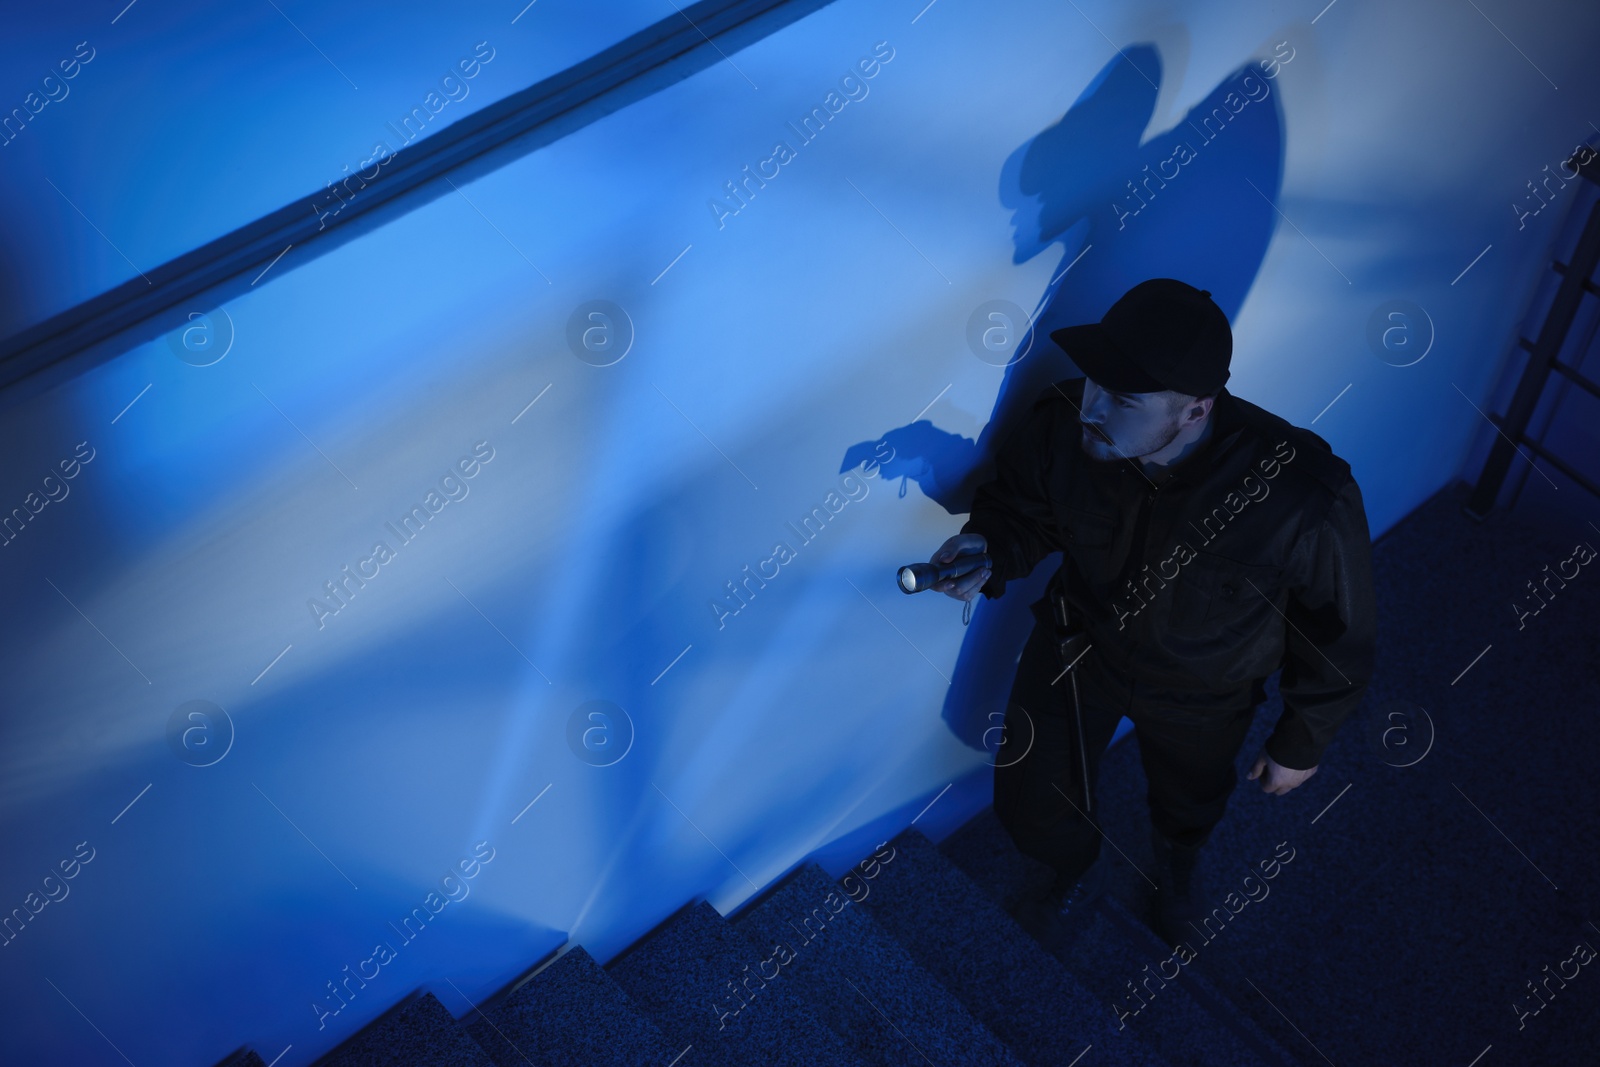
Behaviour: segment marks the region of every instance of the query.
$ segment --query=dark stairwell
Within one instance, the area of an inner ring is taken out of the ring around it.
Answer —
[[[605,967],[576,944],[458,1020],[422,989],[318,1062],[328,1065],[516,1065],[931,1064],[1237,1067],[1291,1064],[1591,1064],[1600,1043],[1600,980],[1586,973],[1584,946],[1600,946],[1596,905],[1600,658],[1600,580],[1583,570],[1522,625],[1511,605],[1582,541],[1600,545],[1600,533],[1583,517],[1501,515],[1479,526],[1461,515],[1465,484],[1442,491],[1373,546],[1381,615],[1378,669],[1362,711],[1340,733],[1315,776],[1288,797],[1267,797],[1241,776],[1280,710],[1274,686],[1240,755],[1241,784],[1206,852],[1201,872],[1215,919],[1193,939],[1194,959],[1179,967],[1148,927],[1151,861],[1143,778],[1133,741],[1106,753],[1098,799],[1114,879],[1106,898],[1075,923],[1056,957],[1025,936],[1003,909],[1048,872],[1016,853],[988,807],[937,845],[909,827],[838,881],[806,862],[728,919],[703,902],[690,903]],[[1240,907],[1246,876],[1292,850],[1292,857]],[[246,1047],[223,1063],[264,1064]]]

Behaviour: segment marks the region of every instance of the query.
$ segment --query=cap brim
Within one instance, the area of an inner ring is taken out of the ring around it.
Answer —
[[[1097,322],[1058,329],[1051,332],[1050,337],[1091,381],[1105,389],[1123,393],[1162,392],[1167,388],[1152,378],[1125,356],[1109,337],[1101,324]]]

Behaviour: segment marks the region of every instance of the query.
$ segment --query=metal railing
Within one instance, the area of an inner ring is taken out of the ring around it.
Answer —
[[[1463,510],[1472,519],[1482,522],[1494,507],[1514,456],[1524,447],[1595,496],[1600,498],[1600,484],[1529,436],[1528,427],[1554,371],[1600,400],[1600,385],[1558,358],[1586,293],[1600,297],[1600,288],[1593,280],[1600,253],[1600,199],[1593,205],[1569,262],[1553,261],[1552,268],[1562,278],[1535,342],[1519,336],[1516,345],[1529,353],[1528,362],[1504,416],[1488,416],[1498,430],[1481,473]],[[1568,166],[1588,180],[1600,186],[1600,156],[1592,152],[1584,159],[1580,151],[1566,161]]]

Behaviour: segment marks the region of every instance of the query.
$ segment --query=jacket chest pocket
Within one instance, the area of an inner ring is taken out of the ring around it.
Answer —
[[[1056,521],[1067,546],[1072,550],[1105,553],[1112,549],[1115,531],[1115,521],[1111,517],[1069,505],[1057,504],[1055,510]]]
[[[1275,615],[1282,574],[1281,567],[1241,562],[1197,549],[1193,559],[1182,565],[1174,592],[1172,622],[1177,629],[1216,631],[1252,622],[1264,612]]]

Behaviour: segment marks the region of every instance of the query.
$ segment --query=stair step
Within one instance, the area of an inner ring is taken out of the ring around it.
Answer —
[[[1169,1067],[1167,1060],[1131,1028],[1118,1032],[1113,1013],[1019,926],[965,874],[913,827],[892,839],[893,852],[883,865],[863,904],[921,966],[964,1002],[970,1012],[1006,1043],[1016,1057],[1035,1067],[1118,1065]]]
[[[736,918],[733,924],[763,949],[762,976],[793,983],[818,1018],[840,1035],[859,1058],[876,1067],[926,1067],[927,1062],[983,1067],[1022,1067],[997,1037],[970,1014],[959,1000],[918,964],[859,904],[871,897],[874,883],[855,871],[839,884],[815,863],[805,863],[769,895]]]
[[[628,1067],[645,1063],[666,1065],[681,1048],[673,1049],[657,1026],[637,1009],[613,978],[581,945],[573,945],[496,1005],[483,1009],[466,1029],[499,1067]]]
[[[1175,960],[1186,995],[1232,1031],[1237,1043],[1249,1049],[1253,1061],[1272,1067],[1300,1067],[1301,1063],[1268,1034],[1230,997],[1221,991],[1208,974],[1214,961],[1197,939],[1189,944],[1195,953],[1188,965]],[[1121,929],[1122,935],[1144,961],[1174,960],[1174,954],[1149,927],[1112,897],[1103,902],[1106,916]],[[1180,987],[1170,984],[1160,993]],[[1250,1062],[1242,1060],[1226,1062]]]
[[[1237,1029],[1243,1018],[1236,1008],[1203,1001],[1195,994],[1198,978],[1150,933],[1148,939],[1136,939],[1135,932],[1111,917],[1109,912],[1120,905],[1108,899],[1077,923],[1056,955],[1113,1009],[1119,1027],[1148,1032],[1153,1041],[1176,1067],[1279,1067],[1261,1057]],[[1227,1021],[1212,1012],[1215,1007],[1235,1017]],[[1127,916],[1130,926],[1138,921]]]
[[[316,1067],[386,1067],[402,1062],[410,1067],[494,1067],[488,1056],[457,1023],[444,1006],[430,993],[425,992],[392,1008],[316,1062]]]
[[[266,1062],[259,1055],[249,1048],[245,1047],[237,1050],[224,1059],[218,1062],[214,1067],[266,1067]]]
[[[792,984],[779,981],[761,984],[757,967],[767,955],[703,900],[680,910],[651,934],[606,966],[630,1000],[653,1020],[674,1047],[693,1049],[682,1061],[684,1066],[738,1067],[751,1063],[806,1067],[868,1067],[839,1037],[812,1014]],[[743,1006],[734,992],[749,975],[757,975],[746,988]]]
[[[986,806],[948,836],[938,847],[940,852],[963,871],[1003,908],[1009,908],[1026,892],[1042,888],[1052,875],[1048,867],[1018,853],[992,806]]]
[[[1071,924],[1056,957],[1108,1006],[1117,1027],[1141,1031],[1177,1067],[1279,1067],[1297,1062],[1200,973],[1204,950],[1197,945],[1191,963],[1183,964],[1152,930],[1109,893],[1092,910]],[[940,850],[1003,907],[1049,878],[1048,869],[1017,852],[992,807],[987,807],[940,844]],[[1168,981],[1161,970],[1178,973]]]

